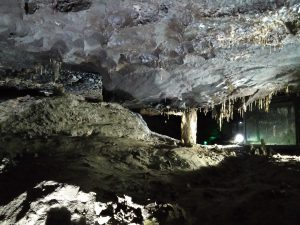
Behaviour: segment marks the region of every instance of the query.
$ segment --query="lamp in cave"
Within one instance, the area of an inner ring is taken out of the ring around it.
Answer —
[[[240,144],[244,142],[244,136],[242,134],[238,134],[235,136],[234,143]]]

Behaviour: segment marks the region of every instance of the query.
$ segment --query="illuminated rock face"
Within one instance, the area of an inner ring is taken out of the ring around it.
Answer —
[[[183,113],[181,123],[181,141],[184,145],[188,146],[192,146],[196,144],[197,142],[197,110],[193,109],[189,110],[188,110]]]
[[[153,106],[162,105],[184,109],[188,107],[207,107],[224,101],[224,99],[255,95],[259,98],[288,85],[297,86],[299,82],[300,40],[300,4],[299,0],[284,1],[260,0],[231,0],[227,1],[219,0],[212,1],[204,0],[186,1],[155,0],[151,1],[123,0],[108,1],[84,0],[68,1],[32,0],[28,1],[28,15],[25,11],[25,2],[16,0],[1,0],[0,5],[0,82],[8,71],[14,75],[26,70],[41,66],[46,68],[50,63],[50,59],[61,63],[63,69],[66,67],[83,72],[98,73],[102,75],[105,88],[122,94],[127,106],[138,107],[148,104]]]
[[[9,135],[16,135],[28,137],[43,137],[59,135],[64,135],[78,137],[96,135],[113,138],[129,137],[135,139],[146,139],[150,136],[150,132],[144,121],[136,114],[124,108],[118,104],[108,103],[90,103],[77,96],[69,95],[70,96],[47,98],[40,99],[26,96],[28,97],[19,98],[10,100],[0,103],[0,133],[2,136]]]

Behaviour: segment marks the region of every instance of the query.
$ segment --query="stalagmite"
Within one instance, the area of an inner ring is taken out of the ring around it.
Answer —
[[[62,63],[58,61],[55,60],[51,60],[50,58],[50,63],[52,64],[53,70],[53,81],[55,82],[59,79],[60,75],[60,72]]]
[[[191,109],[186,111],[185,111],[182,116],[181,123],[181,142],[186,146],[192,146],[196,144],[197,124],[197,110],[195,109]]]

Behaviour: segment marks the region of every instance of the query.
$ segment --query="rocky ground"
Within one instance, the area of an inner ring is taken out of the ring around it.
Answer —
[[[43,224],[47,225],[84,224],[168,224],[173,225],[180,224],[259,224],[266,225],[299,224],[300,180],[300,158],[277,155],[272,157],[254,156],[237,147],[225,148],[218,146],[211,147],[197,146],[190,148],[181,147],[176,140],[150,132],[141,119],[136,115],[116,104],[102,103],[89,103],[72,96],[51,98],[22,98],[1,102],[0,128],[1,132],[0,149],[0,224],[11,225]],[[87,132],[87,127],[93,131]]]

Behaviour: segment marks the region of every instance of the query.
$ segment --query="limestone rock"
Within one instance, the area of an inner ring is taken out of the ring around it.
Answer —
[[[3,135],[19,134],[31,137],[41,136],[50,136],[58,134],[63,134],[71,136],[88,136],[92,134],[109,137],[127,137],[135,139],[141,139],[146,138],[150,135],[150,131],[143,120],[137,115],[117,104],[103,103],[90,103],[86,102],[81,98],[71,95],[47,99],[36,99],[28,97],[20,98],[15,100],[11,100],[0,103],[0,133]]]
[[[6,74],[10,70],[15,73],[41,65],[47,66],[51,59],[61,62],[63,66],[79,66],[82,71],[100,73],[103,78],[104,88],[117,93],[122,93],[126,101],[125,105],[138,108],[146,104],[152,106],[168,105],[174,108],[207,107],[222,103],[224,99],[248,96],[262,98],[277,90],[284,89],[288,84],[292,89],[299,89],[299,60],[300,56],[299,33],[299,20],[300,6],[298,0],[287,1],[283,0],[271,1],[251,0],[209,1],[205,0],[189,1],[157,1],[117,0],[113,1],[83,0],[61,0],[57,1],[41,0],[29,1],[36,6],[33,14],[25,14],[23,5],[18,0],[2,0],[0,4],[0,49],[0,74]]]

